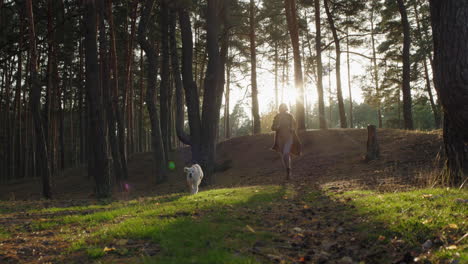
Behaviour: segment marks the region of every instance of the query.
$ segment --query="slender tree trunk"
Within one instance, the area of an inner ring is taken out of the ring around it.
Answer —
[[[323,89],[323,84],[322,80],[323,76],[323,71],[321,51],[321,35],[320,4],[320,0],[314,0],[315,8],[315,15],[316,37],[316,54],[317,64],[317,84],[319,111],[319,117],[320,129],[326,129],[327,127],[325,116],[324,98]]]
[[[225,138],[227,139],[231,138],[231,133],[230,114],[230,93],[231,73],[231,63],[229,62],[226,66],[226,82],[225,101],[225,109],[224,113],[225,119]]]
[[[443,184],[455,186],[466,186],[468,175],[468,106],[467,102],[468,94],[468,60],[466,59],[468,55],[468,25],[466,22],[468,19],[468,1],[449,1],[431,0],[430,3],[434,45],[434,81],[444,112],[444,142],[447,159],[446,168],[446,172],[443,176],[441,181]]]
[[[160,7],[159,24],[160,28],[161,46],[161,64],[160,79],[161,77],[160,86],[160,107],[161,125],[162,137],[164,146],[164,150],[167,155],[170,148],[169,145],[169,96],[170,82],[169,77],[170,73],[169,68],[169,55],[168,32],[168,7],[166,1],[161,1]]]
[[[375,38],[374,18],[375,16],[374,4],[373,4],[371,12],[370,22],[371,26],[371,32],[372,52],[373,56],[372,63],[373,61],[374,81],[376,91],[377,105],[378,118],[379,128],[383,128],[381,109],[381,97],[379,83],[379,74],[376,55]]]
[[[256,7],[254,1],[255,0],[250,0],[250,16],[249,20],[250,26],[250,31],[249,35],[250,39],[250,51],[251,73],[251,87],[252,107],[253,129],[253,134],[257,134],[261,133],[260,119],[259,110],[258,96],[257,79],[257,73],[256,69],[257,65],[256,56],[256,46],[255,23],[255,11]]]
[[[119,97],[118,78],[118,74],[117,57],[115,35],[115,30],[112,11],[112,0],[107,0],[107,12],[109,25],[110,41],[110,70],[112,74],[111,85],[112,89],[111,96],[113,102],[113,106],[117,124],[118,136],[119,144],[118,144],[120,155],[120,161],[122,172],[123,179],[128,179],[127,154],[126,136],[125,129],[125,120],[120,109],[118,101]]]
[[[332,33],[335,44],[336,68],[335,67],[336,75],[337,95],[339,111],[340,115],[340,122],[341,128],[347,128],[347,121],[346,117],[344,104],[343,99],[341,83],[341,56],[340,39],[338,38],[337,29],[336,30],[334,19],[330,11],[329,4],[329,0],[324,0],[324,4],[328,20]]]
[[[406,8],[404,4],[403,0],[397,0],[398,5],[403,29],[403,35],[404,39],[403,44],[403,78],[402,82],[403,100],[403,113],[404,117],[405,129],[411,130],[415,127],[413,125],[412,106],[412,102],[410,82],[410,47],[411,43],[410,34],[410,27],[407,14]]]
[[[100,81],[101,89],[103,93],[103,100],[107,121],[108,130],[107,131],[110,147],[110,151],[112,158],[112,164],[114,169],[113,174],[115,174],[116,182],[122,190],[123,170],[121,161],[119,143],[116,124],[117,123],[116,116],[116,109],[117,105],[113,103],[113,84],[111,84],[112,59],[112,51],[108,52],[109,46],[106,32],[105,17],[105,9],[103,1],[98,3],[99,25],[99,33]]]
[[[278,80],[278,59],[279,61],[278,52],[278,42],[279,41],[275,40],[274,47],[274,65],[275,83],[275,109],[278,109],[279,105],[279,97]]]
[[[55,167],[55,162],[54,129],[55,115],[54,108],[55,104],[54,100],[55,96],[54,90],[57,84],[54,79],[54,57],[55,42],[54,38],[55,30],[54,32],[53,13],[54,13],[52,9],[53,1],[51,0],[47,0],[47,48],[47,80],[46,93],[45,104],[43,112],[44,118],[44,133],[48,150],[51,173],[51,175],[54,175]]]
[[[15,165],[17,173],[17,178],[24,178],[23,169],[23,163],[24,165],[22,149],[23,145],[22,134],[23,136],[22,127],[22,100],[21,96],[22,90],[22,77],[23,79],[22,70],[23,66],[22,61],[23,36],[24,34],[24,13],[22,9],[18,12],[20,12],[20,34],[18,46],[18,64],[17,68],[16,91],[15,100],[17,117],[16,118],[16,125],[12,127],[14,127],[16,131],[15,134],[15,139],[14,141],[16,153],[15,160]]]
[[[83,66],[84,56],[83,42],[80,38],[79,51],[79,78],[78,95],[79,101],[78,110],[79,108],[80,136],[80,164],[83,164],[85,161],[87,151],[86,136],[87,132],[86,125],[86,115],[87,111],[83,101],[84,100],[83,91],[86,88],[83,86],[84,80]]]
[[[41,86],[38,79],[37,67],[38,69],[37,61],[36,38],[35,32],[32,0],[27,0],[26,5],[29,27],[30,61],[30,78],[32,86],[31,87],[30,103],[34,122],[35,131],[37,147],[37,163],[40,164],[40,173],[42,180],[42,192],[44,197],[48,199],[52,197],[51,188],[51,173],[48,152],[43,127],[40,109]]]
[[[144,64],[143,49],[141,49],[140,52],[140,67],[139,90],[140,94],[139,99],[139,118],[138,122],[139,132],[139,141],[138,139],[139,145],[139,152],[141,152],[145,151],[144,144],[144,138],[145,132],[144,134],[143,120],[143,116],[144,88],[143,84],[144,68]]]
[[[97,37],[96,26],[96,6],[94,0],[84,0],[85,16],[84,20],[85,28],[85,51],[86,73],[86,86],[88,102],[88,106],[90,111],[90,137],[93,138],[91,147],[92,157],[95,160],[90,164],[87,165],[91,167],[89,171],[94,178],[96,183],[96,196],[100,198],[110,197],[111,193],[111,179],[110,174],[109,159],[107,151],[108,147],[105,131],[102,105],[101,100],[101,94],[98,89],[100,78],[98,68],[98,57],[96,37]]]
[[[331,50],[329,50],[328,55],[328,70],[329,68],[328,77],[328,91],[329,107],[328,112],[329,116],[328,123],[329,121],[329,126],[333,128],[334,127],[333,123],[332,114],[332,108],[333,100],[332,96],[333,96],[331,84]]]
[[[347,47],[347,67],[348,81],[349,99],[350,107],[349,111],[350,115],[350,128],[354,128],[353,111],[353,101],[352,97],[351,80],[350,62],[349,43],[349,35],[348,26],[346,31]]]
[[[127,122],[126,122],[128,134],[127,139],[127,152],[135,152],[135,146],[134,111],[134,93],[132,73],[132,68],[134,57],[133,48],[134,50],[134,40],[136,32],[136,13],[138,4],[138,0],[134,0],[134,2],[127,4],[131,6],[130,8],[130,35],[128,36],[127,47],[126,61],[125,72],[125,88],[123,96],[123,116],[126,117]]]
[[[299,46],[299,29],[297,19],[296,4],[296,0],[284,0],[285,10],[289,32],[293,49],[294,64],[295,80],[295,88],[297,92],[296,97],[296,116],[298,129],[305,130],[305,119],[304,96],[304,87],[303,80],[302,65]]]
[[[11,180],[13,176],[12,157],[13,157],[12,153],[13,149],[12,150],[13,145],[11,141],[12,134],[11,117],[11,111],[10,106],[12,90],[13,66],[13,58],[8,59],[6,70],[5,98],[5,102],[4,121],[7,125],[6,126],[6,140],[5,155],[6,171],[5,171],[8,180]]]
[[[157,52],[146,38],[146,33],[148,24],[154,4],[154,0],[146,0],[141,10],[142,15],[140,19],[140,23],[138,29],[138,40],[142,49],[144,50],[147,56],[148,64],[148,74],[146,101],[151,123],[151,129],[152,145],[154,154],[154,158],[156,166],[156,182],[159,183],[164,181],[167,177],[166,172],[166,154],[164,151],[164,144],[162,140],[161,125],[158,111],[156,107],[156,95],[155,91],[156,87],[156,77],[157,63]]]

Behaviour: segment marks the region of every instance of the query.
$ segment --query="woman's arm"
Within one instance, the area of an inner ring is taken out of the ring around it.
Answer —
[[[271,127],[272,132],[273,131],[277,131],[278,129],[278,116],[277,114],[274,118],[273,123]]]
[[[291,115],[291,120],[292,118],[291,122],[292,122],[291,126],[291,130],[294,131],[298,130],[297,129],[297,123],[294,117]]]

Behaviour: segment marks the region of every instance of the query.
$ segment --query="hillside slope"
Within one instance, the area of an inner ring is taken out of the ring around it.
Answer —
[[[418,184],[439,166],[433,162],[442,147],[442,136],[440,132],[416,132],[386,129],[379,130],[378,135],[381,151],[381,159],[369,163],[362,161],[366,149],[367,131],[360,129],[332,129],[324,131],[316,130],[302,132],[300,136],[303,146],[303,154],[293,159],[293,177],[292,181],[314,183],[324,186],[343,188],[355,187],[360,188],[384,189],[403,188]],[[270,150],[273,139],[273,133],[235,138],[220,143],[217,154],[218,162],[229,164],[228,168],[216,174],[215,184],[209,188],[272,184],[281,183],[284,179],[284,172],[279,155]],[[129,183],[131,188],[129,194],[116,194],[117,197],[134,197],[145,195],[186,191],[184,169],[190,159],[190,151],[188,147],[177,151],[170,156],[176,162],[176,169],[172,172],[167,183],[154,185],[154,167],[151,153],[139,153],[131,156],[129,162]],[[93,181],[86,176],[86,167],[68,169],[61,175],[57,175],[54,180],[55,197],[61,199],[92,198]],[[0,186],[0,199],[40,199],[40,180],[31,181]]]

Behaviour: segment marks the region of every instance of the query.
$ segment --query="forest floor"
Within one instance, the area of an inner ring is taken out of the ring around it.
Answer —
[[[468,193],[464,190],[427,188],[430,178],[442,168],[436,158],[441,148],[442,138],[440,132],[412,132],[396,130],[379,130],[378,136],[382,158],[371,162],[363,161],[367,136],[365,130],[304,131],[300,136],[303,144],[303,155],[293,160],[293,180],[285,182],[279,155],[269,150],[273,139],[272,134],[236,138],[221,143],[218,149],[219,169],[214,184],[193,196],[187,195],[183,167],[190,158],[189,149],[182,149],[174,153],[171,158],[177,165],[167,183],[154,185],[152,156],[148,153],[134,154],[129,161],[129,192],[115,194],[114,200],[98,201],[92,197],[93,181],[86,178],[86,168],[69,169],[54,179],[55,200],[40,200],[39,181],[24,181],[0,187],[0,263],[344,263],[468,263]]]

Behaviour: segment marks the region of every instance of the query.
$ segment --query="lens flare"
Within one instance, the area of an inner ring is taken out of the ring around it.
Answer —
[[[173,161],[169,161],[168,166],[168,167],[170,170],[174,170],[175,168],[175,162]]]

